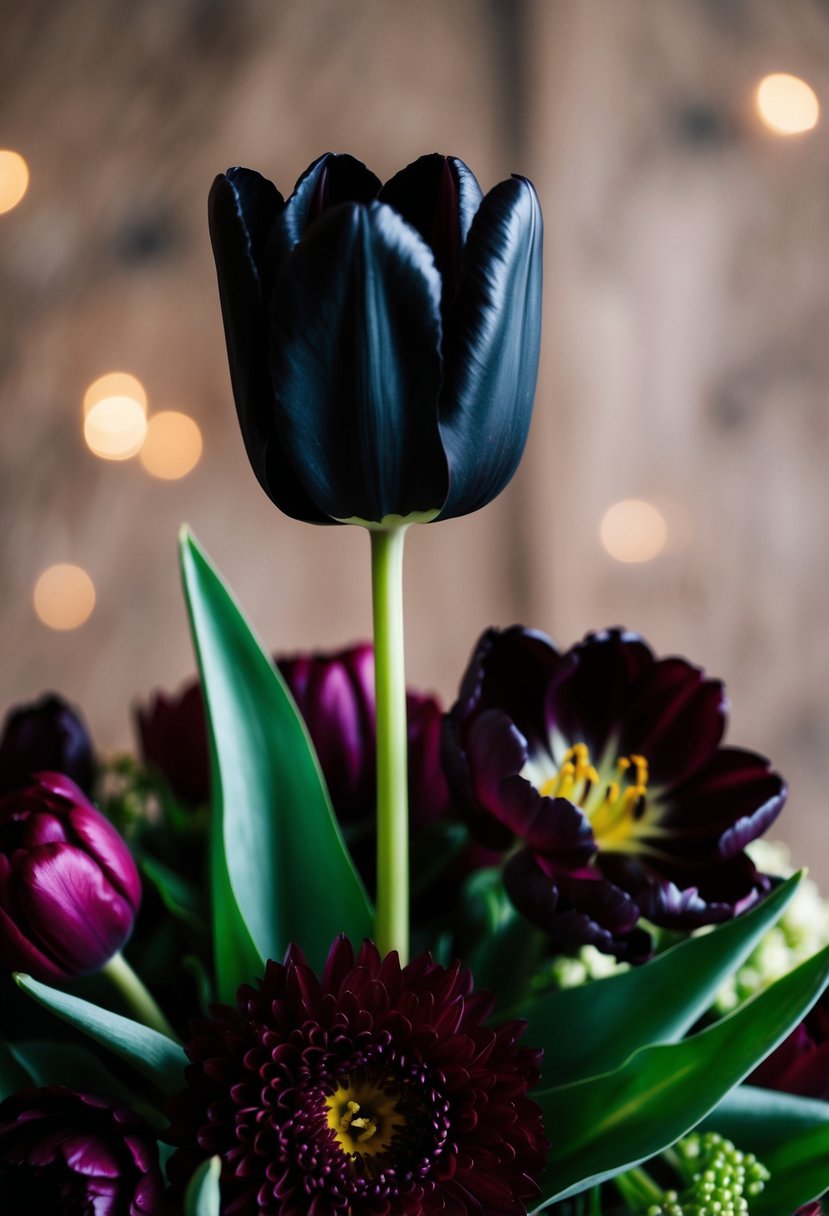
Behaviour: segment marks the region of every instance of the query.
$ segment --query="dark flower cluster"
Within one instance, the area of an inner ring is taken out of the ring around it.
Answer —
[[[0,1103],[0,1208],[4,1216],[150,1216],[162,1216],[167,1210],[155,1134],[139,1117],[121,1106],[112,1106],[95,1097],[75,1092],[56,1084],[45,1088],[22,1090]]]
[[[258,988],[240,987],[236,1008],[221,1007],[199,1025],[188,1045],[187,1091],[173,1104],[173,1141],[183,1146],[170,1167],[186,1179],[200,1156],[221,1155],[224,1216],[398,1216],[481,1213],[491,1216],[523,1216],[538,1190],[535,1183],[547,1150],[539,1108],[527,1095],[538,1076],[539,1052],[517,1046],[523,1025],[511,1021],[491,1029],[483,1025],[492,1005],[485,993],[473,993],[471,975],[459,965],[445,970],[423,954],[403,968],[394,952],[383,958],[366,942],[355,956],[347,939],[335,942],[319,980],[296,947],[290,950],[283,965],[271,961]]]
[[[773,822],[785,801],[785,783],[761,755],[722,745],[728,703],[722,685],[682,658],[657,659],[641,637],[615,628],[590,635],[563,654],[543,635],[516,627],[482,635],[446,724],[444,754],[450,789],[478,839],[508,854],[503,878],[514,905],[564,949],[588,943],[622,958],[641,959],[649,953],[649,937],[639,924],[640,918],[664,927],[685,929],[724,920],[750,907],[769,887],[769,880],[759,873],[743,849]]]

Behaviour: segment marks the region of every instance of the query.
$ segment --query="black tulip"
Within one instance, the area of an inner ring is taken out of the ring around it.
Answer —
[[[210,193],[209,213],[234,394],[248,456],[262,487],[279,508],[292,517],[314,523],[353,521],[373,525],[459,516],[483,507],[505,488],[520,462],[530,421],[539,357],[542,230],[540,207],[531,183],[516,175],[483,195],[472,172],[459,159],[427,154],[383,184],[351,156],[326,154],[309,167],[286,202],[271,182],[252,170],[234,168],[217,178]]]

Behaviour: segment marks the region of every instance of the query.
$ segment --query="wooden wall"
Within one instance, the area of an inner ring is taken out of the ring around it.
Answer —
[[[768,70],[799,72],[829,104],[829,4],[812,0],[576,0],[146,0],[129,6],[110,0],[32,1],[7,9],[0,51],[0,143],[24,151],[33,172],[30,193],[18,210],[0,218],[0,666],[5,704],[55,686],[82,705],[102,746],[121,746],[130,739],[129,704],[158,685],[172,686],[193,670],[175,564],[175,532],[186,519],[221,566],[270,646],[281,650],[342,644],[369,631],[366,539],[352,530],[308,528],[282,517],[259,490],[244,458],[230,396],[205,216],[205,198],[212,176],[233,162],[260,168],[286,190],[309,161],[325,149],[353,151],[384,177],[426,150],[459,153],[487,187],[514,170],[528,174],[539,186],[547,224],[545,351],[541,385],[527,459],[506,495],[475,517],[412,532],[407,580],[411,681],[451,696],[473,640],[486,624],[525,620],[568,644],[589,628],[619,622],[641,630],[663,652],[683,652],[727,679],[733,699],[733,741],[768,751],[789,776],[793,791],[784,831],[826,877],[823,791],[829,782],[829,674],[827,552],[829,128],[786,141],[761,130],[749,103],[755,81]],[[137,464],[100,462],[84,448],[80,424],[83,387],[113,366],[131,369],[146,382],[152,407],[191,411],[205,433],[204,461],[181,483],[152,482]],[[598,544],[598,521],[610,502],[635,495],[657,499],[692,527],[691,541],[642,566],[620,566]],[[32,616],[31,588],[42,567],[63,559],[87,567],[99,589],[96,613],[77,633],[51,634]]]

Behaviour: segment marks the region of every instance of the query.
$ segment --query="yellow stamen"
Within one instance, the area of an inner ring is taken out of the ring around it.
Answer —
[[[405,1120],[398,1110],[399,1095],[383,1088],[382,1082],[370,1079],[363,1075],[356,1075],[343,1082],[333,1095],[326,1097],[328,1126],[334,1131],[336,1140],[343,1152],[350,1156],[373,1156],[387,1151],[395,1135],[405,1127]]]
[[[602,794],[602,779],[596,766],[592,764],[588,747],[583,743],[576,743],[567,750],[557,772],[539,785],[539,793],[546,797],[564,797],[580,806],[590,819],[595,839],[601,848],[624,850],[634,836],[636,825],[643,816],[649,776],[648,762],[644,756],[634,753],[616,759],[614,775],[606,783]]]

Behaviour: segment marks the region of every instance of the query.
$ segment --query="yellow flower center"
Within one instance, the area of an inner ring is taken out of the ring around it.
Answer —
[[[590,820],[596,842],[603,848],[622,851],[634,835],[636,826],[644,816],[648,782],[648,763],[644,757],[636,754],[620,757],[608,779],[603,780],[597,767],[593,764],[587,744],[577,743],[567,750],[556,774],[544,781],[539,787],[540,795],[550,797],[563,797],[581,807]]]
[[[383,1087],[382,1083],[358,1074],[343,1081],[335,1092],[326,1098],[328,1126],[334,1131],[335,1137],[343,1152],[352,1157],[371,1157],[388,1151],[397,1132],[404,1130],[405,1121],[398,1108],[400,1095]]]

